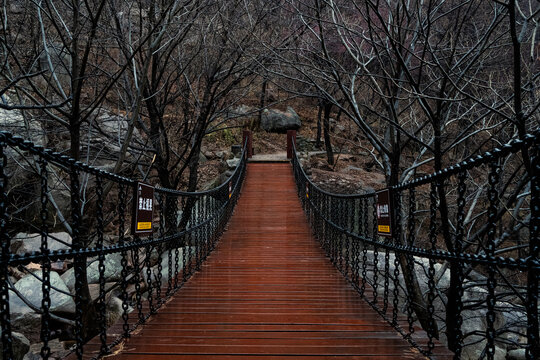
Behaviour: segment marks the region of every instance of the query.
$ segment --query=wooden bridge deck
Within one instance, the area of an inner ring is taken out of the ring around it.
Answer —
[[[297,196],[290,164],[264,164],[250,163],[243,191],[228,229],[200,271],[191,278],[170,302],[163,306],[138,333],[133,335],[124,345],[122,352],[107,358],[122,359],[278,359],[282,360],[303,358],[314,359],[425,359],[404,340],[365,303],[331,264],[312,236]]]

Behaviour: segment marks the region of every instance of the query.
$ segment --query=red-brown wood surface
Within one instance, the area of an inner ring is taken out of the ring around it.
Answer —
[[[332,266],[312,236],[297,196],[290,164],[261,164],[251,163],[248,167],[247,179],[232,219],[217,247],[202,267],[167,304],[122,346],[122,351],[110,357],[116,359],[315,359],[425,359],[417,351],[412,349],[406,341],[363,301],[354,290]]]

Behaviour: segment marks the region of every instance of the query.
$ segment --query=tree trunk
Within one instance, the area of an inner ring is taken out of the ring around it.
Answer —
[[[330,135],[330,113],[332,108],[332,104],[328,102],[324,102],[324,137],[327,159],[329,165],[334,165],[334,155],[331,142]]]
[[[262,83],[262,87],[260,96],[260,100],[258,116],[258,125],[259,127],[262,121],[263,108],[265,107],[265,103],[267,90],[267,83],[268,81],[265,77]],[[254,130],[253,127],[252,130]]]
[[[322,114],[323,108],[321,102],[319,102],[318,106],[317,125],[316,144],[314,145],[318,148],[322,147],[321,146],[321,142],[322,122]]]

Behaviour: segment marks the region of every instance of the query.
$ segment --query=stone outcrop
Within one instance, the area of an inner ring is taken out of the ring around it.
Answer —
[[[12,342],[13,358],[15,360],[22,360],[27,352],[29,351],[30,347],[30,343],[28,339],[23,335],[17,332],[12,332],[12,338],[13,344]],[[0,354],[2,353],[3,347],[0,341]],[[0,334],[1,336],[1,329]]]
[[[21,255],[35,251],[39,251],[41,246],[41,235],[36,233],[17,233],[11,241],[11,245],[10,249],[12,253]],[[72,241],[71,236],[65,232],[59,232],[57,233],[49,233],[47,238],[48,248],[50,251],[69,249]]]
[[[105,264],[105,272],[104,276],[107,282],[119,281],[121,278],[121,253],[113,253],[105,256],[104,266]],[[99,262],[96,258],[89,262],[87,269],[87,279],[89,284],[95,284],[99,282]],[[75,285],[74,268],[71,268],[61,276],[69,290],[73,293]]]
[[[297,130],[301,127],[301,122],[299,117],[297,113],[289,106],[286,111],[282,111],[275,109],[265,109],[262,114],[261,125],[262,129],[268,132],[285,133],[289,130]]]

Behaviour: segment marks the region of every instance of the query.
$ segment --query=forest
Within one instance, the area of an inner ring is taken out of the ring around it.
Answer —
[[[456,233],[466,237],[463,252],[519,259],[532,255],[531,236],[534,217],[530,211],[535,171],[534,152],[538,152],[540,114],[540,3],[536,0],[142,0],[8,0],[0,4],[0,130],[118,176],[147,182],[157,187],[190,192],[215,188],[233,171],[231,145],[241,144],[243,129],[253,130],[256,152],[277,152],[280,136],[264,130],[260,123],[268,111],[297,111],[300,121],[298,149],[307,172],[325,189],[336,192],[371,192],[405,183],[517,141],[529,141],[535,135],[535,150],[526,149],[500,157],[494,166],[471,169],[463,181],[456,177],[435,185],[437,189],[417,188],[415,244],[426,247],[433,245],[454,252]],[[96,196],[97,179],[80,175],[77,195],[71,191],[75,178],[61,167],[43,165],[39,157],[8,147],[2,139],[2,187],[5,236],[25,244],[46,225],[47,232],[58,234],[58,244],[86,247],[96,243]],[[456,263],[437,262],[436,282],[440,284],[437,324],[428,325],[453,352],[456,328],[462,326],[463,358],[507,358],[526,339],[523,310],[527,276],[515,269],[498,271],[498,312],[518,314],[515,318],[501,317],[495,347],[485,349],[485,324],[479,327],[474,315],[486,300],[478,296],[489,284],[487,269],[472,265],[457,276]],[[417,260],[417,270],[411,274],[401,259],[407,292],[417,294],[413,308],[417,325],[427,329],[425,275],[430,265]],[[111,245],[119,240],[117,198],[124,191],[109,181],[99,185],[101,200],[112,216],[101,227]],[[464,321],[458,325],[453,317],[454,300],[464,295],[451,291],[457,280],[467,283]],[[73,341],[71,310],[53,315],[62,341]],[[177,204],[168,198],[164,201],[166,233],[176,224]],[[436,196],[438,227],[429,238],[429,196]],[[10,269],[11,288],[34,268],[21,265]],[[20,329],[43,357],[39,334],[27,335],[29,320],[21,321]],[[75,240],[72,216],[75,195],[81,226]],[[357,186],[342,189],[337,182],[348,170]],[[90,323],[94,304],[88,294],[84,322]],[[181,204],[185,215],[199,206],[187,200]],[[488,216],[499,225],[493,230],[485,224]],[[88,338],[98,332],[96,325],[83,335]],[[65,263],[58,273],[63,274],[73,265]],[[44,177],[47,191],[39,197]],[[178,223],[187,226],[189,215]]]

